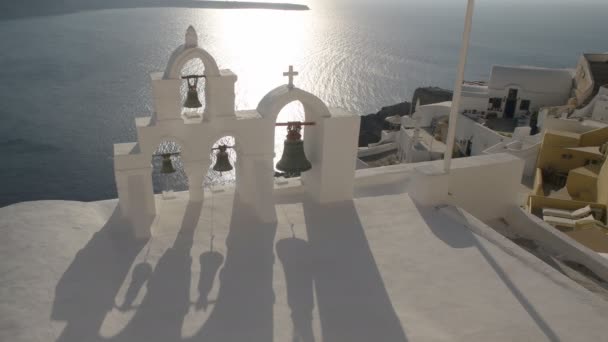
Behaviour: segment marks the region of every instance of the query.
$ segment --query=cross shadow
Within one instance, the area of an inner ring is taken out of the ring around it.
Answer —
[[[168,248],[158,261],[153,273],[147,283],[147,292],[133,317],[125,328],[111,340],[129,342],[176,341],[181,340],[181,333],[184,317],[188,313],[190,305],[190,291],[192,259],[190,255],[194,235],[200,216],[202,208],[202,202],[189,202],[184,215],[180,229],[172,247]]]
[[[121,217],[120,209],[117,207],[107,222],[76,255],[74,259],[57,284],[51,314],[51,320],[66,321],[66,326],[56,341],[61,342],[71,342],[94,341],[99,339],[98,333],[105,316],[115,306],[115,297],[136,257],[146,243],[145,241],[136,241],[128,233],[131,225]]]
[[[422,217],[427,225],[436,236],[452,248],[468,248],[473,247],[478,249],[483,257],[510,291],[514,297],[529,315],[549,341],[556,342],[560,340],[556,333],[535,308],[528,300],[521,290],[516,286],[507,273],[498,263],[485,247],[481,244],[473,232],[468,228],[454,223],[455,220],[467,224],[467,218],[460,213],[454,218],[450,218],[446,215],[440,212],[440,208],[422,206],[416,203],[416,205]],[[491,303],[493,298],[488,298],[487,303]]]
[[[322,332],[322,340],[326,342],[366,342],[380,340],[388,342],[400,342],[407,341],[405,333],[396,314],[369,246],[361,223],[353,201],[321,205],[307,201],[303,203],[306,226],[312,257],[311,264]]]
[[[235,194],[229,231],[226,242],[226,259],[224,265],[219,274],[219,290],[217,300],[207,320],[196,334],[192,337],[191,341],[205,341],[240,342],[244,341],[261,342],[271,342],[273,338],[273,316],[274,294],[272,287],[274,255],[273,250],[273,244],[276,231],[276,223],[263,223],[258,220],[250,208],[239,200],[239,195]]]
[[[312,312],[314,307],[312,254],[308,242],[302,239],[293,237],[278,241],[276,245],[277,255],[283,266],[287,288],[288,304],[291,310],[291,316],[293,323],[293,342],[314,342],[314,336],[312,328]]]
[[[35,0],[22,0],[14,2],[7,1],[0,5],[0,20],[10,20],[33,17],[62,15],[87,11],[114,9],[157,8],[189,8],[212,9],[260,9],[283,10],[309,10],[308,6],[304,5],[285,3],[259,2],[243,1],[216,1],[194,0],[66,0],[59,2],[55,1]]]

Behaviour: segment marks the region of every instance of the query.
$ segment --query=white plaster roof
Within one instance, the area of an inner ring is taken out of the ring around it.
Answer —
[[[573,77],[571,70],[565,69],[555,69],[526,66],[508,66],[496,65],[492,67],[489,87],[492,89],[504,89],[514,85],[519,86],[528,91],[544,93],[567,93],[571,90]]]
[[[83,342],[100,341],[148,342],[197,341],[292,341],[297,334],[301,341],[341,341],[358,342],[381,341],[601,341],[607,334],[608,304],[490,230],[486,230],[493,243],[463,225],[485,228],[467,214],[449,207],[441,209],[418,207],[407,194],[373,196],[339,204],[320,206],[292,196],[279,196],[277,205],[278,225],[260,225],[249,219],[229,189],[206,198],[203,206],[186,205],[186,193],[178,193],[176,199],[159,201],[159,214],[153,228],[154,237],[145,245],[131,243],[112,231],[124,225],[113,213],[117,200],[90,203],[55,201],[25,202],[0,209],[0,276],[0,341],[22,342],[39,341]]]

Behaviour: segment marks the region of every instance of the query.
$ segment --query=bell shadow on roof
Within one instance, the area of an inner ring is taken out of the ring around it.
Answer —
[[[242,202],[238,193],[234,197],[232,215],[228,235],[226,239],[226,256],[224,265],[219,274],[219,290],[213,309],[199,331],[192,337],[192,341],[205,341],[240,342],[244,341],[259,342],[273,342],[273,316],[274,294],[272,286],[274,257],[273,246],[276,230],[276,223],[263,223],[258,220],[253,209]]]
[[[118,309],[122,311],[128,310],[133,308],[133,304],[138,294],[153,273],[153,268],[149,263],[144,261],[138,264],[133,268],[132,275],[132,279],[126,292],[124,300],[122,304]]]
[[[390,342],[400,342],[407,341],[406,335],[394,309],[373,256],[353,201],[347,201],[338,203],[322,205],[310,202],[304,202],[304,213],[312,258],[311,264],[322,332],[322,340],[326,342],[346,341],[353,342],[366,342],[380,340]]]
[[[211,250],[201,254],[200,259],[200,265],[201,269],[199,278],[198,287],[199,297],[195,305],[197,310],[207,310],[209,304],[209,294],[212,290],[216,275],[224,260],[224,256],[220,253],[216,251]]]
[[[276,243],[276,249],[277,255],[283,267],[287,289],[287,294],[288,304],[291,310],[291,316],[293,324],[293,341],[302,342],[314,342],[314,336],[312,328],[312,313],[314,306],[313,279],[313,258],[308,241],[298,238],[294,237],[283,239]]]
[[[76,255],[74,259],[59,281],[55,289],[55,295],[51,315],[51,320],[65,321],[66,325],[57,341],[66,342],[72,342],[93,341],[99,339],[98,333],[106,315],[115,305],[115,296],[123,283],[136,257],[147,242],[133,239],[127,234],[119,234],[120,231],[127,232],[131,230],[126,228],[129,224],[121,218],[120,210],[117,206],[115,211],[101,230],[95,233],[87,244]]]
[[[168,248],[158,261],[150,278],[147,282],[147,291],[141,303],[136,309],[135,314],[126,327],[117,335],[110,341],[134,342],[181,341],[181,332],[184,318],[190,308],[190,292],[192,259],[190,255],[193,239],[202,209],[202,202],[189,202],[184,215],[180,229],[172,246]]]

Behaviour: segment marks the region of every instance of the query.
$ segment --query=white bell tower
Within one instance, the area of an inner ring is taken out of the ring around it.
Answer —
[[[151,159],[156,147],[163,141],[172,140],[181,146],[180,153],[185,173],[188,177],[190,201],[204,201],[203,180],[210,166],[209,152],[219,138],[229,135],[235,137],[235,150],[237,154],[235,196],[263,222],[276,221],[274,202],[274,132],[276,119],[281,109],[291,102],[298,100],[304,105],[306,121],[315,121],[316,125],[307,132],[304,144],[305,150],[313,168],[302,175],[303,190],[320,202],[344,201],[352,198],[360,116],[339,109],[329,108],[317,97],[290,84],[281,86],[269,92],[261,101],[255,110],[235,111],[235,84],[238,78],[231,70],[219,69],[214,58],[199,46],[196,32],[191,25],[187,30],[184,43],[173,52],[164,72],[151,73],[151,77],[155,112],[149,116],[136,119],[137,142],[114,144],[114,170],[121,212],[132,224],[134,236],[146,239],[150,234],[150,224],[156,215],[156,198],[153,192]],[[195,119],[182,115],[181,71],[185,64],[192,59],[200,59],[204,65],[206,82],[203,90],[206,104],[202,117]],[[295,75],[291,68],[290,75]]]

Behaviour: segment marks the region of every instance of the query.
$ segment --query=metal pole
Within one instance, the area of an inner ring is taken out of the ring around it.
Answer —
[[[446,173],[450,173],[451,162],[455,139],[455,133],[458,116],[458,111],[460,103],[462,90],[462,86],[464,79],[464,71],[466,64],[468,50],[471,30],[474,5],[475,0],[468,0],[467,10],[466,11],[465,24],[460,54],[460,60],[458,68],[458,72],[456,80],[449,119],[449,125],[448,130],[446,151],[444,157],[444,170]]]

